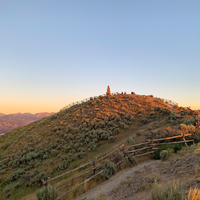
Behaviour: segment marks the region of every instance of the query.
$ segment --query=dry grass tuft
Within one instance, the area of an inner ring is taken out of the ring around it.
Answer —
[[[199,200],[200,198],[200,190],[199,189],[195,187],[193,190],[191,187],[188,195],[188,200]]]

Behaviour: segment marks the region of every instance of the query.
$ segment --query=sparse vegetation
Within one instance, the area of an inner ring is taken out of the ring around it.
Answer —
[[[198,138],[200,134],[196,131],[195,120],[190,112],[183,108],[170,105],[161,100],[152,96],[139,95],[133,94],[121,94],[102,96],[96,98],[92,98],[88,101],[61,111],[49,117],[45,118],[23,127],[14,130],[0,137],[0,166],[1,182],[2,191],[6,188],[6,193],[0,191],[0,195],[3,195],[3,199],[7,196],[13,196],[21,189],[39,187],[42,185],[41,179],[46,180],[48,176],[53,177],[64,172],[64,170],[72,169],[87,161],[88,158],[93,160],[97,156],[111,150],[113,145],[118,144],[123,141],[130,145],[149,139],[165,137],[177,134],[191,132],[196,134],[195,138]],[[109,162],[110,168],[107,164],[105,177],[109,178],[117,170]],[[128,167],[137,163],[134,157],[125,158],[124,162]],[[130,128],[134,127],[132,135],[128,134]],[[179,150],[178,146],[173,148],[174,153]],[[15,190],[7,189],[14,186]],[[169,124],[177,126],[169,127]],[[158,150],[158,157],[161,155]],[[172,124],[170,120],[174,121]]]
[[[182,187],[179,183],[179,181],[172,180],[174,181],[169,182],[166,187],[162,187],[158,186],[157,182],[155,182],[155,183],[152,190],[151,196],[151,200],[185,200],[185,199]]]
[[[35,200],[55,200],[57,198],[58,194],[58,192],[49,185],[46,187],[44,187],[36,191],[36,196],[37,196]]]

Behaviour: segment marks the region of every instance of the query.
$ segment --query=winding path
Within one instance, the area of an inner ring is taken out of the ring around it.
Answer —
[[[107,194],[108,193],[117,186],[121,182],[126,180],[126,178],[130,177],[134,172],[144,168],[144,166],[149,166],[158,162],[160,161],[156,160],[151,160],[138,164],[138,165],[131,168],[126,169],[119,172],[113,176],[108,180],[107,180],[96,187],[85,193],[77,198],[76,199],[76,200],[80,200],[85,197],[89,198],[95,198],[97,197],[99,193]]]

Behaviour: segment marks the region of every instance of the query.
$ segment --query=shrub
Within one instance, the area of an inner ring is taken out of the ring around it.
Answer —
[[[2,169],[4,170],[0,170],[0,174],[5,174],[6,173],[6,169]]]
[[[10,192],[6,194],[6,198],[9,198],[11,196],[11,192]]]
[[[142,135],[141,134],[141,131],[137,131],[136,134],[138,136]]]
[[[109,143],[110,142],[114,142],[115,141],[115,137],[111,136],[109,137],[108,138]]]
[[[53,156],[57,156],[59,153],[59,151],[55,149],[51,150],[51,155]]]
[[[70,160],[69,156],[65,155],[60,157],[62,161],[63,160],[68,160],[70,163]]]
[[[21,175],[25,174],[25,170],[23,169],[17,169],[19,170],[15,171],[7,177],[6,181],[9,183],[10,182],[12,182],[19,179],[21,176]]]
[[[47,179],[47,175],[43,172],[42,172],[38,174],[31,179],[29,183],[30,186],[34,185],[37,186],[41,186],[42,184],[42,180],[41,182],[42,179],[46,180]]]
[[[164,150],[160,152],[160,156],[162,161],[164,161],[168,159],[170,154],[169,151],[165,150]]]
[[[70,160],[63,160],[60,164],[56,165],[55,168],[57,170],[62,170],[68,168],[69,164],[70,164]]]
[[[85,152],[85,149],[81,147],[80,147],[76,150],[80,152],[81,151]]]
[[[114,163],[110,161],[105,165],[105,167],[104,171],[102,175],[107,179],[108,179],[117,172],[117,169]]]
[[[76,149],[80,146],[79,143],[75,143],[74,146],[75,150]]]
[[[109,133],[105,131],[105,133],[104,131],[102,135],[101,133],[101,139],[109,139],[107,138],[111,135]]]
[[[123,122],[119,122],[121,128],[125,129],[126,124]]]
[[[194,189],[190,188],[188,196],[188,200],[199,200],[200,198],[200,190],[199,189],[195,187]]]
[[[21,185],[20,181],[19,183],[18,181],[14,186],[15,189],[18,189]]]
[[[54,200],[56,199],[58,195],[58,191],[55,189],[54,189],[49,185],[46,187],[44,187],[36,191],[36,199],[34,200]]]
[[[185,200],[182,187],[179,185],[179,181],[176,182],[175,180],[172,181],[167,183],[169,184],[166,187],[162,188],[158,186],[157,182],[155,182],[151,193],[151,200]]]
[[[184,119],[182,123],[188,125],[195,125],[196,120],[193,118],[187,118],[185,119]]]
[[[89,146],[88,150],[89,152],[89,148],[91,150],[96,150],[97,146],[94,142],[90,142],[88,146]]]
[[[124,159],[125,166],[132,167],[130,166],[137,165],[137,161],[135,157],[133,156],[127,157],[127,155]]]
[[[185,124],[180,124],[179,127],[179,129],[184,130],[188,129],[187,128],[187,125]]]
[[[140,121],[144,124],[148,123],[148,119],[145,117]]]
[[[14,187],[14,185],[16,184],[12,183],[7,185],[6,186],[3,190],[3,191],[5,194],[10,192],[13,191]]]
[[[124,127],[122,128],[127,129],[128,127],[128,125],[124,125]]]
[[[120,132],[120,129],[119,128],[115,128],[113,131],[114,134],[116,134]]]
[[[131,145],[135,144],[136,142],[134,138],[135,137],[128,137],[126,140],[127,143]]]
[[[37,168],[38,167],[42,164],[39,160],[38,162],[36,162],[34,166]]]

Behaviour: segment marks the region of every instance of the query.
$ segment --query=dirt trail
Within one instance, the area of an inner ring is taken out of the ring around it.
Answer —
[[[75,199],[78,200],[79,200],[85,197],[90,198],[95,198],[97,197],[99,193],[107,194],[113,190],[116,187],[120,184],[120,182],[124,181],[129,177],[136,171],[144,169],[144,166],[150,166],[150,165],[158,163],[160,161],[155,160],[151,160],[138,164],[138,165],[131,168],[126,169],[119,172],[112,177],[108,180],[99,185],[91,190],[82,195]]]

